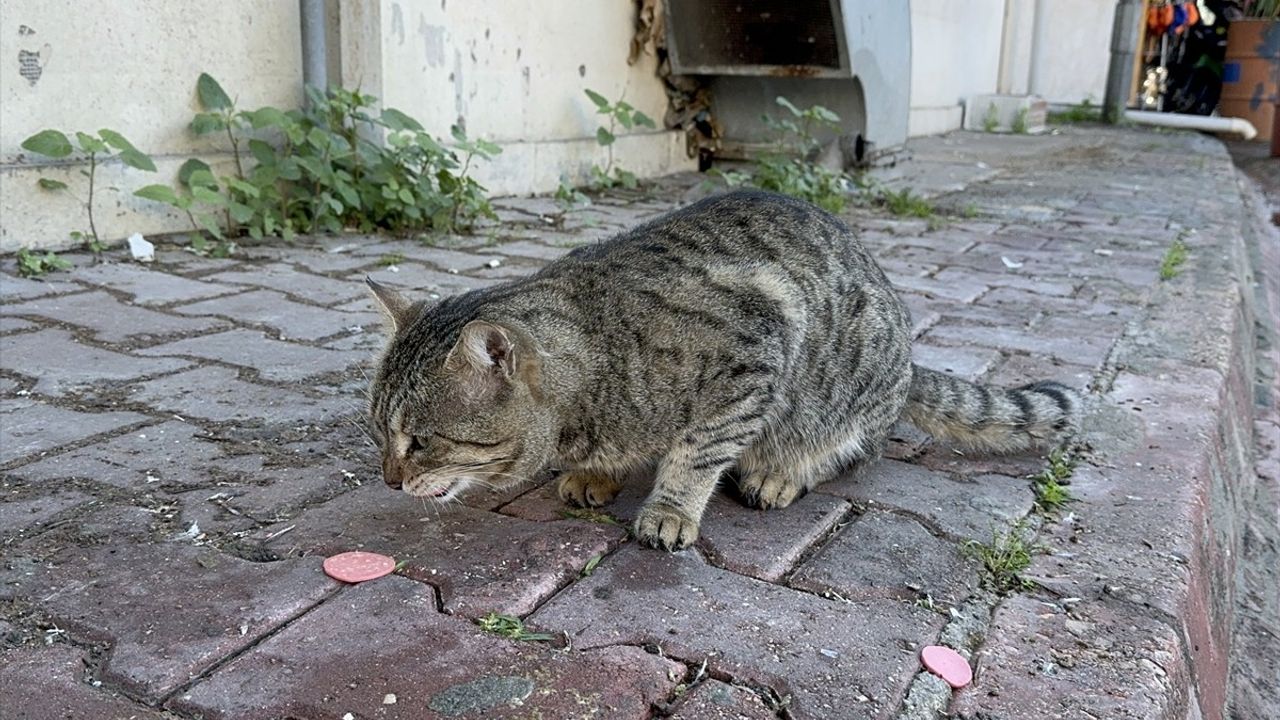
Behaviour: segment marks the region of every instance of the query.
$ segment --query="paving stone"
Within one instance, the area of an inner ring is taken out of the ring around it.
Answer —
[[[502,261],[502,257],[492,254],[476,254],[443,248],[439,248],[397,241],[379,243],[362,247],[353,251],[354,255],[371,256],[385,256],[391,254],[400,255],[409,259],[428,263],[441,271],[455,270],[465,272],[485,267],[493,260]]]
[[[410,719],[448,717],[522,718],[612,718],[641,720],[650,716],[650,705],[666,697],[685,667],[634,647],[617,647],[588,653],[555,651],[542,644],[513,642],[486,635],[469,622],[437,613],[430,588],[393,576],[350,588],[168,703],[171,709],[213,720],[273,720],[280,717],[339,718],[346,714],[364,718]]]
[[[1033,494],[1027,480],[995,475],[968,477],[953,476],[916,465],[890,460],[883,460],[849,476],[818,486],[817,492],[835,495],[874,507],[904,511],[930,526],[935,532],[941,532],[957,540],[990,541],[992,533],[1011,526],[1032,510]]]
[[[273,258],[288,264],[298,265],[314,274],[334,274],[345,275],[356,269],[368,266],[377,262],[377,258],[352,254],[348,249],[338,252],[315,250],[283,249]],[[347,247],[343,245],[337,248]]]
[[[670,554],[629,545],[600,563],[592,574],[557,595],[527,620],[528,626],[550,632],[567,632],[575,648],[583,650],[620,644],[661,646],[667,656],[692,664],[709,657],[708,669],[715,677],[768,686],[782,697],[791,696],[790,710],[799,718],[891,718],[918,665],[916,652],[934,639],[944,621],[941,616],[899,601],[878,599],[842,603],[748,578],[704,564],[691,553]]]
[[[840,531],[813,557],[805,562],[789,580],[791,586],[822,594],[831,593],[844,598],[886,597],[912,601],[920,597],[928,597],[939,603],[952,606],[959,605],[976,586],[981,571],[976,563],[964,556],[956,544],[936,537],[913,519],[877,510],[870,510]]]
[[[977,326],[940,322],[926,332],[925,337],[928,342],[946,345],[974,346],[1008,350],[1016,350],[1028,353],[1051,356],[1063,362],[1091,367],[1099,367],[1109,352],[1115,338],[1104,334],[1076,335],[1063,336],[1047,331],[1002,327]]]
[[[525,264],[518,265],[514,264],[504,264],[496,268],[487,267],[472,272],[475,276],[499,280],[505,280],[526,277],[534,274],[540,270],[541,266],[537,265]]]
[[[437,587],[446,611],[477,617],[492,611],[521,615],[529,612],[569,580],[577,577],[588,561],[611,550],[626,537],[623,528],[581,521],[536,523],[465,507],[430,508],[420,499],[376,485],[362,487],[309,510],[285,524],[264,529],[249,539],[263,539],[291,524],[296,528],[266,543],[276,554],[328,554],[357,549],[385,553],[405,562],[404,575]]]
[[[0,299],[7,302],[45,296],[58,293],[64,293],[82,290],[82,286],[70,282],[69,275],[59,274],[39,280],[35,280],[13,276],[7,273],[0,273]]]
[[[775,720],[779,716],[765,704],[761,697],[747,688],[731,685],[715,680],[706,680],[695,688],[670,717],[674,720]]]
[[[75,719],[120,720],[163,720],[164,714],[135,702],[104,687],[95,688],[83,679],[90,662],[84,651],[65,644],[59,644],[49,647],[27,647],[11,649],[0,654],[0,688],[4,688],[4,717],[16,720],[71,720]]]
[[[748,508],[724,492],[712,496],[702,519],[698,544],[715,566],[767,581],[776,581],[791,569],[809,547],[830,532],[849,509],[849,504],[829,496],[810,494],[796,501],[786,509],[763,511]],[[500,508],[502,513],[535,521],[545,522],[563,518],[570,510],[558,497],[558,482],[553,479],[534,491],[529,492]],[[653,483],[652,474],[639,473],[625,483],[623,489],[614,501],[600,510],[628,525],[634,520]]]
[[[34,315],[81,327],[92,333],[97,340],[108,343],[146,342],[150,339],[179,334],[192,334],[218,328],[226,324],[214,320],[176,317],[171,315],[121,303],[105,292],[91,292],[51,297],[28,301],[20,304],[4,306],[4,312],[19,315]]]
[[[943,372],[971,381],[976,380],[1001,361],[1001,354],[994,350],[979,348],[940,347],[921,343],[914,343],[912,347],[912,356],[915,363],[923,367]]]
[[[243,249],[235,258],[218,258],[198,255],[185,249],[157,247],[155,254],[154,266],[169,272],[186,273],[205,273],[220,270],[228,270],[241,266]]]
[[[67,549],[15,585],[0,585],[0,595],[34,598],[55,623],[83,641],[111,644],[100,678],[152,703],[218,662],[243,649],[338,590],[338,583],[324,576],[318,558],[255,564],[206,548],[176,543],[155,545],[122,545]]]
[[[5,348],[0,364],[3,369],[36,378],[33,393],[56,396],[89,386],[111,381],[132,380],[144,376],[170,372],[188,367],[190,363],[179,359],[135,357],[79,343],[71,334],[63,330],[48,329],[37,332],[17,335],[5,339]]]
[[[1178,636],[1167,624],[1135,612],[1121,614],[1092,602],[1076,608],[1071,616],[1051,610],[1052,606],[1033,597],[1015,595],[1005,599],[996,610],[982,650],[976,656],[974,683],[956,694],[952,709],[959,718],[1120,718],[1200,717],[1198,709],[1189,711],[1174,699],[1184,694],[1191,682]]]
[[[134,303],[142,305],[162,305],[178,301],[187,301],[235,292],[234,287],[201,280],[197,281],[138,264],[103,263],[74,271],[74,279],[130,294]]]
[[[255,455],[227,455],[217,443],[198,437],[201,431],[193,425],[175,420],[143,428],[97,443],[31,463],[11,472],[18,477],[33,481],[49,481],[79,478],[127,489],[152,489],[173,488],[181,490],[193,485],[211,485],[218,481],[234,481],[262,470],[262,458]]]
[[[387,267],[366,274],[374,281],[405,289],[416,299],[420,299],[424,295],[436,294],[442,296],[454,295],[498,284],[498,281],[438,271],[416,263],[405,263],[398,266],[396,272]]]
[[[1052,357],[1011,354],[998,362],[989,371],[982,381],[1006,387],[1014,387],[1044,380],[1053,380],[1083,391],[1091,385],[1095,372],[1093,368],[1062,362]]]
[[[363,283],[327,277],[299,271],[285,264],[276,263],[257,267],[251,270],[225,272],[207,276],[209,280],[240,285],[249,285],[281,292],[322,305],[328,305],[357,298],[369,292]]]
[[[0,377],[0,396],[5,396],[15,394],[21,386],[15,381],[5,377]]]
[[[6,315],[0,315],[0,334],[12,333],[36,329],[38,326],[26,320]],[[3,311],[7,312],[11,306],[3,306]]]
[[[893,285],[901,290],[919,293],[929,297],[945,298],[962,302],[972,302],[988,290],[988,286],[980,282],[964,277],[954,277],[944,281],[935,278],[908,276],[898,276],[893,279]]]
[[[258,290],[175,307],[174,311],[186,315],[223,317],[243,323],[266,326],[276,331],[280,339],[299,339],[313,341],[343,332],[360,320],[338,311],[294,302],[273,291]]]
[[[127,412],[88,413],[69,410],[41,403],[19,403],[5,401],[0,403],[0,451],[0,462],[6,463],[84,440],[92,436],[146,421],[148,417],[135,413]]]
[[[559,258],[571,251],[572,247],[562,247],[550,246],[525,240],[515,242],[505,243],[496,246],[495,251],[504,255],[518,256],[548,262]]]
[[[90,500],[88,495],[71,488],[54,488],[33,497],[15,497],[16,492],[8,490],[3,494],[3,502],[0,506],[0,546],[10,544],[23,536],[25,530],[41,525],[60,513]]]
[[[178,341],[141,350],[140,354],[152,356],[170,356],[177,355],[201,357],[256,369],[263,378],[280,382],[295,382],[326,373],[342,372],[369,361],[365,353],[302,346],[267,338],[262,332],[250,330],[234,330]]]
[[[312,397],[281,388],[240,381],[235,370],[222,367],[204,367],[152,380],[132,388],[129,399],[184,418],[196,418],[219,422],[250,422],[262,425],[324,424],[342,417],[359,413],[362,398]]]

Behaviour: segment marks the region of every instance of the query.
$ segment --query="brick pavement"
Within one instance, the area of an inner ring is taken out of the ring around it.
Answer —
[[[437,245],[357,235],[247,248],[240,258],[201,258],[162,243],[154,266],[71,256],[78,267],[40,282],[0,276],[0,501],[0,680],[19,717],[472,717],[889,718],[947,707],[950,694],[919,672],[917,652],[941,638],[978,662],[979,682],[955,698],[955,712],[993,717],[1051,717],[1087,710],[1109,717],[1187,704],[1168,688],[1189,674],[1167,617],[1180,611],[1180,596],[1138,588],[1149,577],[1186,578],[1187,568],[1129,538],[1135,554],[1121,562],[1080,541],[1080,522],[1131,510],[1108,493],[1120,463],[1149,463],[1153,452],[1139,443],[1090,457],[1073,486],[1083,501],[1068,514],[1038,515],[1028,475],[1044,466],[1042,457],[970,458],[903,427],[878,466],[823,486],[787,510],[759,514],[725,496],[712,499],[698,547],[675,556],[639,549],[609,517],[629,520],[646,488],[631,484],[603,517],[566,517],[550,483],[479,496],[440,512],[386,489],[359,420],[363,391],[382,330],[359,281],[365,274],[440,296],[495,284],[699,194],[697,179],[663,180],[647,196],[609,199],[566,215],[544,198],[502,200],[491,236],[441,240]],[[966,377],[1007,384],[1050,378],[1092,389],[1102,419],[1142,412],[1176,425],[1191,406],[1215,402],[1185,373],[1161,384],[1117,376],[1116,342],[1149,315],[1160,257],[1176,237],[1209,254],[1234,175],[1219,145],[1195,136],[1088,129],[1042,138],[953,135],[944,153],[932,140],[916,146],[922,174],[902,176],[928,191],[930,163],[947,184],[971,175],[971,186],[935,198],[954,213],[933,222],[897,219],[869,207],[848,212],[916,315],[917,362]],[[1002,600],[981,587],[982,570],[963,548],[1028,520],[1047,544],[1031,571],[1046,589]],[[355,547],[386,552],[406,563],[392,578],[346,589],[322,576],[317,557]],[[556,642],[520,642],[489,636],[468,621],[493,611],[517,615]],[[1122,696],[1109,703],[1062,700],[1096,680]],[[1073,576],[1077,550],[1105,580]],[[1139,594],[1135,603],[1092,602],[1104,593]],[[1088,649],[1089,657],[1058,653],[1063,637]],[[1139,513],[1163,490],[1127,501]],[[1107,630],[1118,623],[1140,628],[1131,638]]]

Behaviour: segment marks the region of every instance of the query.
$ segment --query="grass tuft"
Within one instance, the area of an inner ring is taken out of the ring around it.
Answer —
[[[1034,585],[1019,575],[1030,566],[1031,560],[1031,547],[1024,537],[1026,527],[1020,522],[1003,533],[993,530],[991,542],[987,543],[972,541],[967,542],[964,547],[964,552],[981,563],[985,572],[985,581],[995,591],[1005,593],[1028,589]]]
[[[1074,472],[1075,460],[1063,450],[1055,450],[1050,454],[1048,468],[1032,478],[1036,497],[1036,506],[1043,514],[1056,511],[1074,499],[1065,483]]]
[[[624,524],[611,514],[604,512],[587,508],[574,508],[561,510],[562,517],[610,525],[621,526]]]
[[[913,194],[911,188],[905,188],[900,191],[883,190],[879,199],[880,203],[893,215],[926,219],[933,217],[935,210],[933,206],[928,200]]]
[[[397,253],[390,253],[379,258],[378,265],[385,267],[395,266],[405,262],[406,258],[403,254]]]
[[[555,636],[544,633],[536,633],[528,631],[524,626],[522,620],[513,616],[499,614],[494,611],[476,620],[476,624],[484,631],[508,639],[520,641],[549,641],[554,640]]]
[[[1188,250],[1182,239],[1178,237],[1170,246],[1162,259],[1159,269],[1160,280],[1167,281],[1176,277],[1180,272],[1182,265],[1186,262]]]

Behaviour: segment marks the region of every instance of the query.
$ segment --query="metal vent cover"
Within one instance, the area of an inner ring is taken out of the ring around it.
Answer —
[[[670,60],[674,74],[707,75],[740,75],[802,77],[852,77],[843,36],[843,23],[838,0],[665,0]]]

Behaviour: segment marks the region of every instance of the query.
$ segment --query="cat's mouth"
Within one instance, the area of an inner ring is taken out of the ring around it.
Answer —
[[[457,489],[463,484],[460,479],[447,478],[443,479],[427,480],[421,482],[412,482],[405,485],[403,489],[406,493],[416,497],[421,497],[443,499],[453,490]]]

